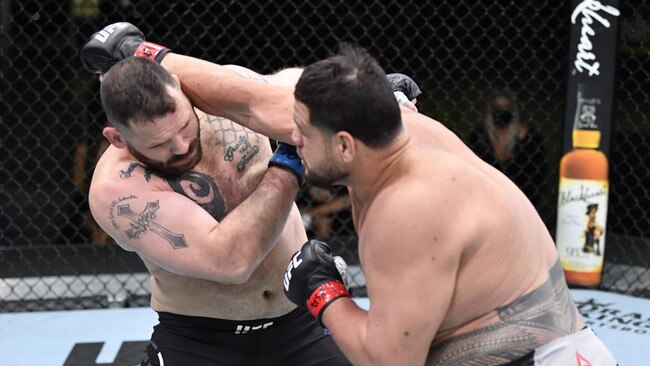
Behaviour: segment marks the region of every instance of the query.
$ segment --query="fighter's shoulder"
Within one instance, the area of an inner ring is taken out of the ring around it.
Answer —
[[[456,204],[457,200],[449,196],[450,192],[437,192],[433,186],[428,186],[426,191],[421,183],[414,182],[405,185],[398,190],[386,193],[373,203],[360,230],[359,235],[366,242],[373,243],[373,247],[392,255],[394,249],[402,247],[415,250],[416,256],[424,255],[432,250],[437,250],[440,257],[445,253],[453,255],[461,250],[468,241],[469,234],[463,230],[463,223],[465,219]]]
[[[406,224],[410,223],[415,225],[422,224],[434,230],[439,224],[441,229],[450,228],[469,211],[473,211],[471,206],[479,200],[475,187],[475,182],[463,171],[464,167],[461,161],[455,161],[458,157],[442,150],[434,152],[441,161],[436,164],[432,163],[414,167],[415,172],[404,176],[378,197],[376,206],[385,213],[392,213],[392,219]]]
[[[161,190],[158,183],[159,178],[148,168],[142,164],[136,161],[115,161],[105,162],[100,161],[94,172],[90,185],[89,198],[89,202],[91,206],[109,203],[115,199],[124,196],[128,196]]]

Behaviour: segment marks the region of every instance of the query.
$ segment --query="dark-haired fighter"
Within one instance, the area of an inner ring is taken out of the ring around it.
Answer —
[[[361,310],[349,297],[334,264],[327,244],[310,240],[292,257],[285,276],[285,293],[294,303],[307,308],[329,331],[346,356],[356,365],[616,365],[607,348],[584,323],[570,295],[552,238],[531,203],[517,186],[500,172],[481,160],[450,131],[441,124],[421,114],[398,107],[384,73],[376,61],[362,49],[345,46],[339,54],[305,68],[295,88],[295,103],[293,140],[304,165],[307,182],[317,186],[340,184],[348,186],[359,243],[359,256],[366,280],[370,305],[369,311]]]

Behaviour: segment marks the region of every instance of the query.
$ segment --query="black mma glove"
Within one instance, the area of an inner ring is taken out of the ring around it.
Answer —
[[[409,101],[413,100],[422,93],[419,87],[415,82],[415,81],[408,76],[400,73],[392,73],[386,75],[388,79],[392,86],[394,94],[400,105],[404,104]]]
[[[146,57],[160,63],[163,57],[171,50],[163,46],[153,43],[145,41],[144,34],[135,26],[127,22],[112,23],[91,36],[81,50],[80,55],[83,66],[88,70],[95,73],[105,73],[116,63],[123,59],[133,56],[140,57]]]
[[[288,169],[296,175],[300,187],[304,182],[304,169],[301,163],[301,159],[297,153],[295,147],[291,145],[283,143],[278,143],[278,146],[269,161],[269,166],[279,166]]]
[[[343,297],[350,297],[335,261],[331,254],[331,249],[326,243],[312,239],[303,245],[300,251],[296,252],[287,266],[284,277],[284,291],[289,300],[301,307],[306,307],[322,326],[322,312],[334,301]]]

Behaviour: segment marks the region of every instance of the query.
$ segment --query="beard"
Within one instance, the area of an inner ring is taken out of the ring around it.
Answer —
[[[349,174],[329,164],[328,166],[318,171],[311,169],[308,166],[305,172],[305,181],[310,185],[315,186],[321,188],[328,188],[334,185],[342,184],[342,181],[349,176]]]
[[[199,135],[189,145],[187,153],[180,155],[175,155],[166,161],[160,161],[149,158],[130,145],[126,145],[129,151],[138,161],[155,171],[167,175],[180,175],[189,171],[197,165],[202,158],[202,148]]]

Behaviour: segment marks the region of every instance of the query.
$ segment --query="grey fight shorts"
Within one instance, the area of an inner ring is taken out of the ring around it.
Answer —
[[[617,364],[613,356],[605,345],[594,333],[591,329],[586,328],[580,331],[557,339],[549,343],[539,347],[532,352],[521,358],[506,364],[508,366],[606,366],[615,366]]]

